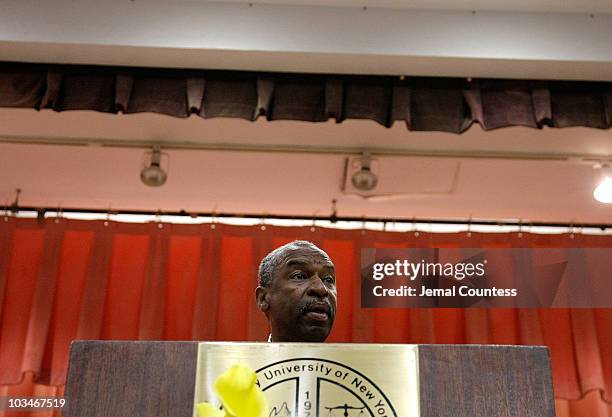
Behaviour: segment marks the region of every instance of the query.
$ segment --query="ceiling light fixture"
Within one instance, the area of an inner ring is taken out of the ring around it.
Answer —
[[[140,176],[142,182],[147,186],[158,187],[163,185],[167,179],[167,172],[161,168],[161,163],[162,155],[168,155],[166,154],[162,154],[159,146],[154,146],[151,152],[146,152],[143,157],[143,167]]]
[[[361,169],[353,174],[351,180],[353,185],[357,190],[364,191],[371,191],[376,187],[378,180],[377,176],[371,171],[371,164],[372,160],[369,152],[363,152],[361,159]]]
[[[593,193],[594,198],[599,202],[603,203],[612,204],[612,170],[609,164],[605,163],[598,166],[601,170],[601,181],[595,189]]]

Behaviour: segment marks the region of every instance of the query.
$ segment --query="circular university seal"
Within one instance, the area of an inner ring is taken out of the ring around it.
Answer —
[[[264,392],[270,403],[270,417],[397,417],[394,408],[383,391],[367,376],[353,368],[338,362],[319,358],[298,358],[284,360],[267,365],[257,370],[257,383]]]

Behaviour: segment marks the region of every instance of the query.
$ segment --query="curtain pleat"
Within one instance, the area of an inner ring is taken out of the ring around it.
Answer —
[[[65,380],[70,344],[73,339],[178,340],[266,340],[269,330],[264,316],[257,309],[253,293],[257,283],[257,269],[260,259],[272,249],[295,239],[307,239],[325,249],[335,262],[338,276],[338,317],[330,338],[332,342],[421,343],[474,343],[547,345],[550,349],[558,417],[605,417],[610,410],[612,399],[612,309],[489,309],[467,308],[363,309],[360,305],[360,248],[438,247],[457,248],[457,257],[468,247],[612,247],[611,236],[458,233],[454,234],[404,233],[325,229],[316,227],[286,228],[263,225],[244,227],[216,224],[193,225],[145,224],[126,224],[103,221],[45,220],[2,218],[0,225],[0,289],[4,293],[0,311],[0,395],[32,395],[35,391],[59,395]],[[506,265],[516,269],[519,260],[508,259]],[[0,412],[0,417],[28,415]],[[514,272],[530,273],[528,269]]]
[[[534,309],[521,309],[517,311],[518,317],[518,333],[520,336],[519,340],[520,340],[522,344],[531,345],[544,345],[544,339],[542,330],[542,326],[538,310]]]
[[[164,327],[166,284],[166,264],[168,257],[168,253],[169,235],[172,225],[165,225],[161,223],[149,223],[148,228],[150,245],[146,262],[146,269],[140,313],[138,339],[145,340],[159,340],[163,338],[164,332]]]
[[[224,117],[237,118],[252,120],[258,115],[255,109],[259,102],[258,96],[258,92],[256,84],[257,80],[256,76],[248,74],[226,75],[216,73],[206,77],[206,82],[202,110],[199,115],[204,118]]]
[[[1,217],[0,220],[0,324],[2,321],[2,317],[3,309],[1,308],[4,304],[6,290],[8,278],[8,273],[9,259],[11,252],[13,234],[15,223],[11,221],[10,222],[8,217]]]
[[[391,122],[396,121],[403,121],[410,130],[411,122],[411,91],[409,86],[403,85],[394,85],[392,91],[391,114]]]
[[[53,307],[50,313],[50,323],[43,358],[43,363],[37,376],[38,381],[48,381],[52,385],[63,385],[62,370],[68,360],[70,341],[75,337],[79,338],[79,325],[92,316],[82,315],[83,307],[96,308],[95,299],[86,299],[87,270],[90,265],[97,263],[91,255],[94,238],[94,230],[64,230],[61,252],[59,253],[58,264],[55,276],[55,292],[58,296],[47,298],[53,298]],[[88,338],[98,338],[100,334],[96,334]],[[104,295],[104,287],[99,289]],[[58,225],[67,225],[64,221]]]
[[[50,221],[45,229],[42,254],[38,270],[32,304],[30,311],[22,364],[22,370],[31,370],[37,373],[46,371],[41,365],[45,351],[40,347],[46,345],[53,308],[53,303],[56,298],[55,294],[60,258],[64,237],[65,222],[57,221]],[[47,375],[39,375],[43,379],[48,379]]]
[[[295,119],[312,122],[319,122],[327,120],[329,116],[325,113],[326,88],[326,84],[320,80],[294,77],[286,80],[278,77],[277,78],[271,99],[271,111],[268,117],[269,120],[288,120]]]
[[[218,225],[212,224],[208,226],[204,226],[202,231],[204,236],[201,239],[201,248],[199,261],[198,276],[196,288],[194,311],[192,319],[193,321],[192,336],[194,340],[215,340],[216,336],[218,319],[217,308],[218,300],[220,299],[219,288],[219,280],[215,279],[219,270],[221,262],[221,235]]]
[[[477,122],[485,130],[514,126],[540,128],[547,126],[559,128],[577,126],[605,129],[612,127],[612,82],[586,82],[407,77],[242,72],[236,71],[161,69],[6,63],[0,63],[0,107],[20,107],[60,111],[89,110],[111,113],[129,113],[152,112],[183,118],[195,113],[202,118],[225,117],[240,118],[253,121],[261,116],[269,120],[296,120],[312,122],[324,122],[330,119],[340,122],[346,119],[369,119],[388,128],[398,121],[404,122],[409,130],[461,133]]]
[[[55,67],[46,71],[46,87],[40,103],[40,108],[49,108],[58,111],[62,108],[61,106],[60,95],[62,92],[62,84],[64,73]]]
[[[384,126],[389,127],[392,125],[391,112],[391,80],[387,79],[374,81],[374,80],[356,78],[345,84],[344,91],[344,107],[343,112],[346,118],[351,119],[368,119],[373,120]]]
[[[575,351],[577,356],[585,359],[577,362],[577,369],[581,392],[586,392],[598,389],[605,386],[603,374],[602,357],[599,348],[599,344],[594,315],[592,309],[576,309],[571,311],[571,324],[573,331],[575,343]]]
[[[137,72],[133,74],[132,89],[127,106],[124,110],[125,114],[147,112],[160,113],[176,117],[187,117],[189,114],[188,110],[187,87],[187,78],[183,76],[175,76],[171,74],[155,74],[147,72]]]
[[[101,112],[112,112],[114,109],[114,103],[116,76],[111,72],[102,72],[91,74],[86,71],[72,71],[64,74],[62,80],[56,80],[56,97],[54,97],[55,105],[45,104],[55,109],[68,110],[95,110]]]
[[[247,336],[248,340],[267,340],[267,321],[264,316],[259,310],[254,296],[248,297],[248,306],[247,319],[248,323],[247,332]],[[272,232],[267,232],[267,227],[263,225],[264,229],[260,231],[262,232],[259,239],[252,241],[253,253],[250,269],[252,271],[258,271],[260,260],[264,257],[271,251],[275,249]],[[257,277],[255,277],[252,288],[257,287],[258,283]]]
[[[595,324],[597,331],[597,338],[599,344],[600,358],[602,366],[602,370],[604,381],[602,396],[610,403],[612,403],[612,330],[612,315],[608,309],[599,309],[594,311],[595,320]]]
[[[39,108],[41,99],[44,94],[46,86],[46,69],[42,67],[19,66],[17,67],[12,66],[3,68],[0,66],[0,103],[0,107],[29,108]]]
[[[99,339],[101,335],[103,317],[108,283],[109,267],[111,261],[114,223],[106,222],[98,222],[91,228],[93,235],[90,246],[84,245],[84,239],[80,239],[80,246],[88,251],[82,255],[87,261],[82,284],[83,288],[82,299],[78,316],[76,339],[86,340],[91,339]]]
[[[343,85],[341,80],[337,77],[329,77],[325,83],[325,106],[324,111],[327,117],[324,120],[328,118],[333,118],[338,123],[344,120],[345,118],[342,111],[343,93]]]
[[[129,73],[119,71],[116,75],[115,94],[115,112],[125,112],[128,107],[130,100],[134,82],[134,77]]]
[[[483,121],[484,125],[491,129],[509,126],[522,125],[530,127],[538,127],[540,124],[536,117],[536,111],[534,104],[532,87],[526,82],[508,81],[506,82],[483,82],[481,90],[483,111]],[[509,110],[505,112],[497,112],[491,109],[499,108],[499,106],[504,106]],[[513,103],[513,106],[505,106],[506,103]],[[543,105],[548,104],[544,101]]]
[[[356,342],[365,342],[373,332],[374,324],[374,316],[364,309],[360,308],[360,304],[357,300],[361,300],[361,292],[360,285],[354,285],[351,296],[353,303],[351,311],[352,327],[352,340]],[[361,255],[361,248],[366,246],[365,233],[358,233],[355,237],[350,256],[354,259],[360,259]],[[361,277],[361,271],[356,264],[352,265],[351,277]]]
[[[182,235],[168,240],[167,267],[165,274],[165,283],[166,287],[164,304],[165,308],[162,321],[164,325],[163,334],[163,340],[191,340],[196,301],[198,274],[200,263],[201,241],[200,236],[194,234]]]
[[[259,76],[256,81],[257,101],[252,119],[253,120],[257,119],[260,115],[265,116],[269,120],[271,120],[272,111],[271,106],[275,88],[275,81],[273,78],[265,76]]]
[[[231,234],[223,237],[221,244],[220,268],[216,271],[214,279],[219,279],[219,299],[215,303],[217,307],[217,323],[216,339],[220,340],[237,341],[244,340],[248,332],[248,321],[246,315],[249,310],[248,306],[254,290],[256,281],[255,274],[252,268],[254,260],[253,248],[249,237],[238,234]],[[237,319],[236,312],[241,312],[242,319]]]
[[[411,92],[411,118],[410,129],[417,131],[439,131],[459,133],[465,130],[471,125],[471,113],[464,100],[464,89],[469,87],[465,80],[449,79],[426,79],[413,82]]]
[[[121,228],[116,227],[112,242],[113,250],[109,267],[101,335],[100,338],[114,340],[128,340],[138,339],[140,328],[141,307],[143,303],[143,291],[145,287],[145,280],[150,241],[150,237],[143,225],[136,225],[128,224]]]
[[[607,115],[610,111],[607,107],[606,97],[610,89],[609,85],[601,86],[597,89],[598,84],[587,83],[553,82],[551,86],[551,93],[552,111],[555,116],[553,120],[555,127],[564,127],[583,126],[603,129],[609,127],[609,121]]]
[[[196,114],[200,113],[202,107],[202,103],[204,95],[205,83],[205,79],[201,77],[188,77],[187,80],[187,101],[188,113],[192,114]]]
[[[37,282],[37,277],[43,249],[44,230],[32,225],[27,225],[31,227],[15,229],[9,254],[8,268],[4,299],[2,307],[2,320],[0,328],[0,367],[2,380],[0,384],[16,384],[20,382],[26,369],[22,368],[26,347],[26,340],[33,308],[33,300]],[[45,345],[38,345],[38,350],[43,350]],[[32,352],[32,346],[28,349]]]

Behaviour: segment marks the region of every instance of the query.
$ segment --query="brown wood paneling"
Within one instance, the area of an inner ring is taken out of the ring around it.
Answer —
[[[197,354],[197,342],[158,342],[81,341],[73,343],[65,396],[68,400],[63,417],[191,417],[193,403]],[[419,345],[419,373],[421,417],[555,417],[548,349],[543,347],[473,345]],[[398,368],[389,372],[402,372]]]
[[[549,355],[547,347],[472,345],[419,345],[419,354],[421,417],[554,417],[555,413]]]
[[[112,341],[76,341],[72,345],[65,396],[67,400],[67,404],[62,413],[64,417],[188,417],[192,417],[197,353],[197,342],[134,342]]]

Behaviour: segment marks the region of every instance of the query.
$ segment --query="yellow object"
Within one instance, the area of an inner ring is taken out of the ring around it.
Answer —
[[[223,411],[216,408],[212,405],[208,403],[198,403],[197,406],[198,417],[264,417],[268,414],[269,405],[262,391],[256,384],[256,373],[246,365],[238,363],[230,367],[230,369],[218,377],[215,382],[214,387],[217,394],[223,405]]]
[[[215,407],[211,404],[207,402],[203,402],[196,405],[197,412],[199,417],[225,417],[226,414],[221,410]]]

